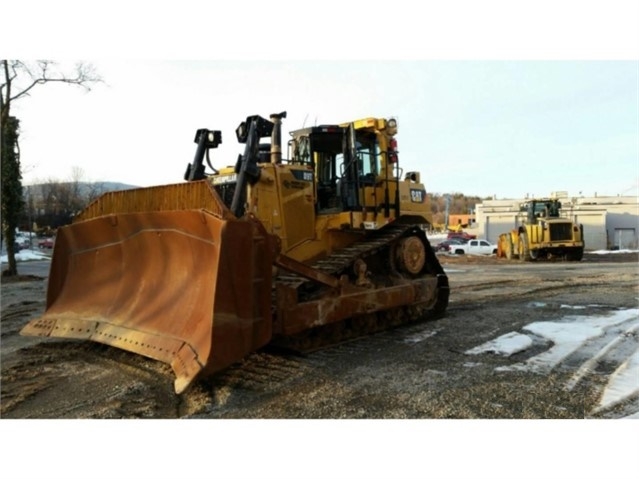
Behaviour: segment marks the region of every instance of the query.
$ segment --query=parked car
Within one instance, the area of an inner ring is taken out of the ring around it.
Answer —
[[[436,252],[446,252],[450,251],[451,246],[464,244],[469,240],[462,238],[451,238],[440,242],[434,247]]]
[[[15,237],[15,241],[20,245],[20,249],[26,249],[30,248],[35,241],[35,237],[34,233],[25,232],[17,231]]]
[[[54,245],[54,242],[52,238],[42,238],[38,243],[39,248],[44,249],[52,249]]]
[[[479,240],[475,239],[473,240],[469,240],[467,243],[459,245],[452,245],[450,248],[450,252],[456,254],[464,254],[487,255],[497,254],[497,246],[491,243],[486,240]]]
[[[467,233],[463,231],[457,232],[453,231],[449,231],[447,237],[448,239],[459,238],[467,240],[476,239],[477,239],[477,236],[472,234]]]
[[[20,246],[19,247],[20,250],[24,249],[28,249],[30,247],[30,243],[28,239],[20,239],[15,243]]]

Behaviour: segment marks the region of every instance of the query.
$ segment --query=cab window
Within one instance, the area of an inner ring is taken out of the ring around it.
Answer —
[[[379,173],[379,164],[380,150],[375,133],[358,133],[356,136],[356,151],[358,159],[361,161],[361,175],[368,175],[377,176]]]

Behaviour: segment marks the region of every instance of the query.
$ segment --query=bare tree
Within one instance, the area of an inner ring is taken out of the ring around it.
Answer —
[[[3,78],[0,84],[0,121],[2,161],[2,233],[6,244],[8,259],[8,268],[2,275],[17,276],[17,267],[15,259],[15,232],[20,214],[24,206],[22,195],[22,182],[18,141],[19,125],[18,119],[10,115],[12,102],[28,96],[36,86],[48,83],[61,83],[79,86],[90,92],[92,85],[102,81],[91,64],[80,62],[70,71],[49,60],[40,60],[33,62],[26,62],[18,60],[0,60]]]
[[[71,222],[76,215],[90,203],[106,191],[106,184],[102,182],[91,181],[87,179],[84,171],[81,167],[73,166],[69,178],[61,180],[53,177],[38,179],[31,185],[24,188],[29,191],[25,198],[26,202],[31,202],[31,209],[21,217],[21,224],[31,224],[30,216],[37,224],[40,232],[54,230]]]
[[[104,193],[105,193],[107,189],[105,183],[101,182],[93,182],[88,184],[88,188],[87,195],[86,199],[88,204],[92,202]]]
[[[86,205],[83,185],[86,184],[84,170],[78,166],[73,166],[72,168],[70,180],[70,201],[68,206],[73,215],[77,214]]]
[[[57,82],[80,86],[87,91],[91,90],[92,85],[102,81],[101,77],[96,73],[94,68],[91,64],[83,62],[76,63],[75,67],[73,72],[67,72],[61,69],[56,61],[40,60],[33,62],[25,62],[18,60],[2,60],[5,75],[4,83],[0,84],[2,107],[10,108],[10,102],[30,95],[31,90],[37,85]]]

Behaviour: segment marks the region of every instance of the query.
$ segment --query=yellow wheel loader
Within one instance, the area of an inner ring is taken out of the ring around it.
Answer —
[[[238,141],[246,146],[234,166],[215,171],[208,154],[222,142],[221,132],[201,128],[196,134],[197,149],[193,162],[187,166],[184,183],[105,193],[77,216],[73,224],[59,230],[52,260],[44,315],[26,325],[21,334],[93,340],[169,363],[175,374],[175,391],[180,394],[199,376],[216,373],[268,344],[304,351],[412,321],[443,315],[449,298],[448,280],[424,233],[430,213],[425,189],[417,172],[403,173],[398,162],[395,119],[368,118],[342,124],[316,126],[290,132],[287,160],[283,159],[280,134],[285,111],[267,119],[251,115],[235,130]],[[213,173],[206,172],[205,158]]]
[[[521,205],[521,214],[518,221],[519,225],[514,229],[499,236],[497,256],[524,261],[533,261],[543,259],[561,258],[570,261],[580,261],[583,256],[584,246],[583,225],[574,223],[570,219],[560,216],[561,202],[556,199],[543,198],[528,201]]]

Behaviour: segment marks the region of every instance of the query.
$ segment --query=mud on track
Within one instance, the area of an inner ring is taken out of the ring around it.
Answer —
[[[202,380],[181,396],[174,395],[170,368],[159,362],[99,344],[68,340],[46,340],[19,336],[20,328],[44,311],[46,280],[2,282],[1,341],[1,418],[608,418],[627,417],[639,413],[639,391],[603,409],[600,402],[613,373],[639,349],[637,332],[630,327],[639,319],[630,318],[617,329],[606,328],[599,345],[596,338],[575,350],[548,371],[507,370],[550,351],[553,343],[536,337],[529,348],[510,356],[488,353],[469,356],[468,351],[505,334],[526,332],[524,328],[534,322],[565,321],[568,315],[578,319],[637,307],[639,295],[639,266],[637,254],[604,256],[588,255],[579,263],[519,263],[491,258],[439,256],[451,282],[451,301],[445,319],[407,326],[299,356],[266,349],[256,353],[214,377]],[[619,335],[624,335],[610,351],[600,352]]]

